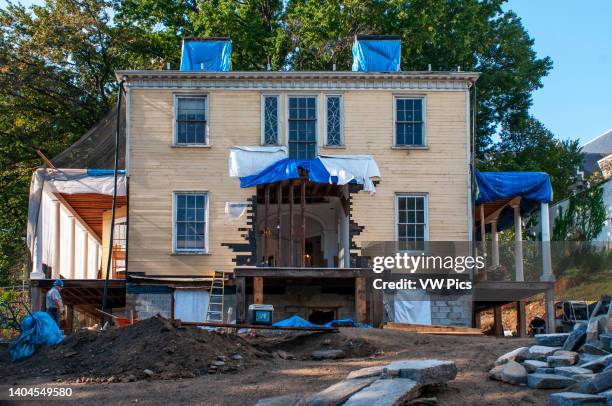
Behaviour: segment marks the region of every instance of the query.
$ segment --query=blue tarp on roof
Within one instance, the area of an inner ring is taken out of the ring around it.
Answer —
[[[232,42],[228,40],[211,41],[213,40],[189,40],[187,39],[183,41],[180,71],[230,71],[230,64],[232,49]]]
[[[352,46],[353,60],[352,71],[379,72],[395,72],[400,71],[400,65],[401,43],[399,39],[395,40],[383,39],[357,39]]]
[[[330,175],[319,158],[308,160],[299,160],[286,158],[271,165],[258,174],[242,177],[240,179],[240,186],[243,188],[286,180],[300,178],[299,169],[307,170],[309,181],[317,183],[330,183]],[[335,177],[331,177],[331,181],[335,181]]]
[[[476,171],[476,178],[478,189],[478,195],[476,200],[476,204],[486,203],[508,198],[519,196],[523,199],[533,202],[551,202],[553,197],[553,193],[549,175],[542,172],[484,172]]]

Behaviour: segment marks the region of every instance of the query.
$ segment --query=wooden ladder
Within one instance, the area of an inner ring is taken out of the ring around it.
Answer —
[[[206,312],[205,322],[215,322],[222,323],[224,315],[224,292],[225,272],[215,270],[210,287],[209,296],[209,300]]]

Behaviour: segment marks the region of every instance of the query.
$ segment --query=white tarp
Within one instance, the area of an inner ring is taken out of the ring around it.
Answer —
[[[426,291],[420,290],[395,290],[394,311],[394,322],[399,323],[409,323],[431,325],[431,303],[428,299],[428,295]]]
[[[209,294],[206,290],[200,289],[176,289],[174,293],[174,318],[182,321],[195,322],[205,322],[206,312],[209,300]]]
[[[319,157],[329,174],[338,178],[338,184],[343,185],[348,183],[353,180],[360,184],[364,185],[364,190],[374,193],[375,191],[373,180],[380,179],[380,171],[373,157],[366,155],[322,155]]]
[[[240,177],[252,175],[259,173],[264,169],[278,161],[287,158],[287,151],[286,147],[278,146],[235,146],[230,149],[230,155],[228,160],[229,172],[229,177]]]

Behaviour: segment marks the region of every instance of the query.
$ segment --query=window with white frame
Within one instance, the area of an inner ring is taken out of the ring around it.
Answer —
[[[279,95],[264,95],[262,98],[262,145],[280,145],[279,132]]]
[[[206,252],[208,208],[208,197],[206,192],[176,192],[174,195],[175,203],[174,226],[174,250],[177,252]]]
[[[424,99],[412,97],[395,97],[395,146],[425,146],[424,117]]]
[[[343,141],[343,107],[342,96],[338,95],[328,95],[326,98],[326,139],[325,141],[327,146],[342,146],[344,142]]]
[[[422,246],[422,242],[428,239],[428,203],[426,194],[416,194],[402,193],[396,195],[397,225],[397,239],[401,250],[417,249]]]
[[[208,125],[207,120],[207,96],[175,96],[175,145],[208,145],[207,129]]]
[[[314,159],[317,154],[317,100],[315,96],[290,96],[288,99],[288,137],[289,157],[295,159]]]

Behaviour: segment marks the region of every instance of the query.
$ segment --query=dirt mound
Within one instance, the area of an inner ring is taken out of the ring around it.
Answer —
[[[338,333],[315,332],[313,333],[286,333],[280,334],[258,341],[256,346],[267,352],[272,352],[280,350],[287,352],[298,358],[302,358],[309,359],[313,351],[326,350],[342,350],[347,358],[363,358],[371,356],[377,353],[378,348],[369,341],[366,337],[352,336],[348,336],[342,332]]]
[[[255,348],[245,340],[233,334],[205,330],[193,327],[180,327],[161,317],[153,317],[122,329],[115,328],[102,332],[83,330],[73,334],[58,346],[41,348],[30,358],[24,361],[10,366],[9,376],[58,376],[65,380],[106,381],[133,381],[146,378],[163,379],[188,378],[211,373],[234,373],[254,365],[259,359],[271,356]]]

